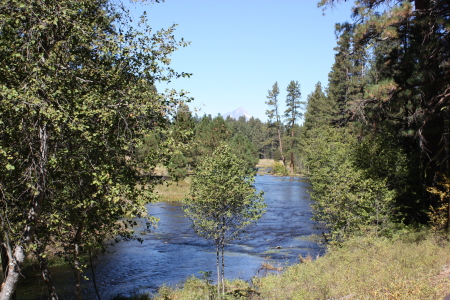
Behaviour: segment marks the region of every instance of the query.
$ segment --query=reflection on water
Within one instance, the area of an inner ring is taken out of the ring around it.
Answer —
[[[107,299],[112,295],[120,293],[126,294],[136,290],[153,292],[162,284],[175,285],[191,275],[201,276],[200,271],[213,271],[213,279],[215,268],[215,249],[209,242],[195,235],[188,220],[183,216],[182,205],[173,203],[156,203],[148,205],[149,213],[161,219],[157,228],[148,233],[142,234],[143,244],[136,241],[119,243],[114,247],[112,252],[101,257],[95,262],[97,282],[102,298]],[[250,229],[244,239],[234,241],[226,247],[225,272],[226,278],[240,278],[247,280],[256,275],[262,264],[266,260],[275,265],[285,266],[299,261],[298,256],[310,254],[314,256],[324,251],[317,243],[307,237],[313,234],[320,234],[311,220],[310,202],[308,191],[310,187],[308,182],[299,178],[264,176],[256,176],[256,188],[265,192],[264,198],[268,206],[266,214],[259,220],[258,224]],[[88,294],[93,295],[92,289]]]

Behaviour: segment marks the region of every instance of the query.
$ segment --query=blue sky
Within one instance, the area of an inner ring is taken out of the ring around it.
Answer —
[[[334,60],[334,48],[336,44],[333,24],[350,20],[352,0],[341,4],[332,9],[328,8],[323,16],[322,8],[317,8],[317,0],[167,0],[163,3],[137,6],[138,11],[147,11],[150,25],[156,30],[178,24],[175,36],[192,42],[188,47],[177,50],[172,56],[172,67],[179,72],[193,73],[192,78],[175,80],[169,84],[158,84],[157,88],[162,91],[166,88],[188,91],[195,100],[189,106],[198,114],[222,115],[241,106],[251,115],[265,122],[267,106],[265,102],[268,91],[277,80],[280,89],[279,101],[281,110],[285,109],[286,88],[291,80],[297,81],[301,84],[302,100],[306,101],[307,97],[314,89],[316,82],[321,81],[323,86],[327,85],[328,75]]]

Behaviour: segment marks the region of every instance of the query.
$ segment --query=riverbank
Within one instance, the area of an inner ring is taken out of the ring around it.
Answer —
[[[282,161],[278,161],[271,159],[260,159],[256,167],[258,170],[258,174],[259,174],[263,175],[268,174],[276,176],[287,176],[302,177],[306,177],[305,174],[296,173],[292,175],[290,174],[289,169],[285,167],[282,163]]]
[[[260,278],[254,277],[251,282],[236,280],[227,282],[227,299],[245,299],[254,300],[271,299],[275,300],[290,299],[395,299],[399,300],[414,299],[443,299],[450,291],[450,258],[447,253],[450,246],[449,240],[426,231],[418,232],[401,231],[390,239],[375,236],[357,237],[348,240],[339,247],[329,248],[327,254],[315,260],[308,258],[303,258],[302,263],[294,265],[288,268],[281,274],[273,274]],[[182,284],[174,288],[163,286],[156,295],[143,295],[133,298],[118,297],[114,299],[141,299],[167,300],[200,299],[216,299],[209,296],[214,288],[208,280],[190,277]]]
[[[157,196],[159,201],[176,202],[182,202],[184,198],[188,196],[190,188],[191,182],[191,178],[192,177],[188,176],[176,182],[169,179],[161,184],[156,185],[154,191]],[[258,170],[258,174],[264,175],[266,174],[270,174],[270,169],[274,166],[275,161],[271,159],[260,159],[256,167]],[[164,176],[169,177],[168,173],[166,169],[162,167],[158,167],[156,171],[158,176]]]

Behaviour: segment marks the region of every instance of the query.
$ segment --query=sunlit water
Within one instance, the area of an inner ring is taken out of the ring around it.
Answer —
[[[176,285],[191,275],[202,277],[201,272],[212,271],[212,279],[216,277],[215,270],[216,255],[214,246],[207,241],[195,235],[191,227],[188,219],[184,217],[181,204],[163,202],[148,205],[149,213],[161,219],[157,228],[148,233],[138,229],[142,243],[136,241],[122,242],[113,247],[111,252],[97,259],[95,265],[97,284],[103,300],[120,293],[126,295],[133,291],[155,292],[160,285]],[[225,247],[225,276],[230,279],[237,278],[248,280],[254,276],[263,275],[266,271],[260,268],[266,261],[276,267],[284,267],[299,261],[299,255],[305,256],[309,254],[314,257],[323,253],[323,249],[310,236],[322,233],[311,220],[312,215],[308,191],[310,187],[309,182],[300,178],[265,176],[256,177],[256,188],[265,192],[264,198],[267,204],[267,212],[243,239],[234,241]],[[84,282],[88,299],[95,299],[91,282]]]

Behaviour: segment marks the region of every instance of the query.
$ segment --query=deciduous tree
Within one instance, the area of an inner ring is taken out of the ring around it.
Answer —
[[[2,229],[2,239],[5,243],[9,260],[7,274],[0,293],[0,299],[9,299],[15,290],[26,255],[34,249],[39,258],[45,257],[45,244],[54,242],[56,246],[65,246],[71,256],[77,278],[80,274],[79,256],[83,245],[101,245],[102,238],[126,232],[125,226],[118,226],[123,217],[145,216],[145,200],[135,185],[138,179],[136,152],[144,137],[150,133],[162,130],[167,122],[166,118],[178,101],[176,94],[171,93],[166,97],[156,92],[154,82],[186,75],[175,73],[169,66],[168,56],[178,47],[186,44],[173,39],[174,28],[152,32],[144,15],[137,30],[130,25],[130,16],[120,2],[101,0],[34,1],[5,1],[0,4],[1,33],[0,46],[1,58],[0,75],[0,186]],[[148,167],[155,163],[152,156],[144,161]],[[56,291],[49,286],[51,299],[56,299]],[[80,288],[76,297],[81,298]]]
[[[185,213],[191,221],[195,232],[200,236],[212,242],[216,248],[217,259],[216,263],[218,280],[218,294],[220,299],[220,285],[224,293],[224,246],[230,241],[238,237],[244,229],[253,224],[263,215],[265,207],[262,197],[263,192],[256,192],[254,185],[254,175],[249,173],[243,162],[235,156],[229,146],[223,144],[214,151],[213,155],[206,157],[199,166],[192,182],[190,197],[186,199]],[[220,254],[222,258],[222,265],[220,268]]]

